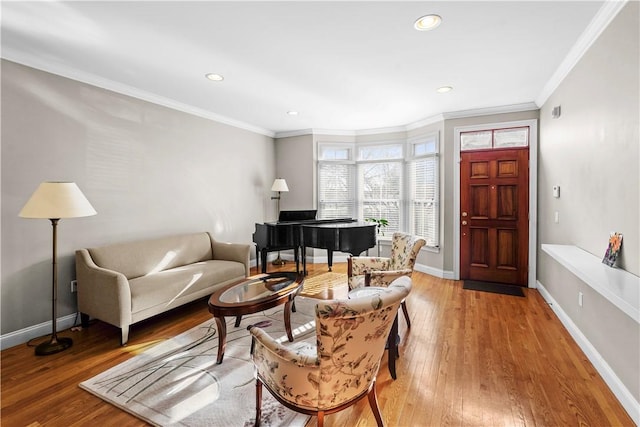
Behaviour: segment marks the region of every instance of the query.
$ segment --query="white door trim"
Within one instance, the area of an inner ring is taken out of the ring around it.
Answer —
[[[455,127],[454,132],[453,163],[452,167],[454,172],[453,181],[454,196],[453,207],[454,226],[453,231],[453,270],[455,280],[460,280],[460,164],[461,160],[460,147],[460,134],[464,132],[503,128],[528,126],[530,128],[529,155],[529,233],[528,285],[531,289],[536,287],[537,223],[537,173],[538,151],[538,119],[495,123],[490,123],[479,125]]]

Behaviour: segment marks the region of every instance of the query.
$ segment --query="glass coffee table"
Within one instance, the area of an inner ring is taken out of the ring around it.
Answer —
[[[304,275],[293,272],[276,272],[256,275],[226,286],[213,293],[208,302],[208,310],[215,318],[218,334],[218,345],[217,364],[222,363],[226,344],[226,327],[225,317],[236,316],[235,327],[238,327],[243,315],[256,313],[285,303],[284,314],[285,327],[289,341],[293,341],[290,320],[293,301],[295,297],[302,289],[304,281]]]

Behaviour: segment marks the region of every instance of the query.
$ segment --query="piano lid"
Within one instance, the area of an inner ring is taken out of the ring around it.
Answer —
[[[280,211],[279,216],[278,222],[283,222],[304,221],[315,220],[316,218],[317,210],[283,210],[285,211]]]

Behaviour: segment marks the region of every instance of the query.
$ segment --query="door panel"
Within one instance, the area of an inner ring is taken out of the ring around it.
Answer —
[[[517,212],[518,203],[517,186],[513,185],[499,185],[497,188],[497,208],[496,217],[501,220],[517,220],[518,210]]]
[[[498,160],[497,163],[498,170],[496,175],[501,178],[512,177],[518,177],[518,165],[517,161],[511,160]]]
[[[477,268],[488,268],[489,264],[488,250],[488,229],[484,228],[471,227],[470,230],[471,247],[472,247],[471,253],[472,257],[470,261],[473,266]]]
[[[497,240],[498,244],[497,253],[498,255],[496,264],[498,269],[516,270],[518,266],[517,261],[518,248],[517,245],[518,238],[517,237],[517,230],[509,229],[497,229]]]
[[[484,178],[488,178],[489,169],[489,163],[484,161],[480,162],[471,162],[471,173],[470,178],[473,179]]]
[[[489,219],[489,206],[488,202],[489,198],[489,185],[474,185],[470,187],[470,199],[469,214],[471,218],[476,219]]]
[[[480,280],[527,286],[528,254],[528,148],[516,148],[461,152],[461,187],[460,191],[461,207],[461,242],[460,271],[462,279]]]

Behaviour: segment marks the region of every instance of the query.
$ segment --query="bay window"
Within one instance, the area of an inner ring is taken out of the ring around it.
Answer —
[[[424,237],[429,247],[439,247],[439,185],[438,134],[431,134],[404,141],[347,144],[333,143],[319,143],[318,150],[317,180],[318,184],[318,219],[329,219],[351,217],[363,220],[367,218],[386,219],[390,225],[383,230],[388,237],[395,231],[403,231]]]

